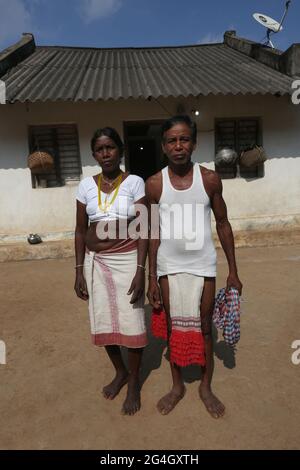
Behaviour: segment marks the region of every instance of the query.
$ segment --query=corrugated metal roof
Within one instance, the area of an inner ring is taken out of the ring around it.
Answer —
[[[6,83],[7,97],[9,102],[42,101],[79,101],[135,98],[182,97],[215,94],[287,94],[291,93],[292,78],[271,68],[224,44],[191,46],[148,48],[100,49],[57,47],[37,47],[36,51],[0,78]]]

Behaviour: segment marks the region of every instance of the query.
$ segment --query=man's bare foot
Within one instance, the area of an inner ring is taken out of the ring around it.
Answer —
[[[105,398],[109,400],[113,400],[119,393],[123,386],[127,383],[128,379],[128,375],[127,371],[122,373],[117,373],[116,376],[112,382],[103,388],[102,393]]]
[[[200,397],[211,416],[217,419],[224,416],[225,411],[225,407],[215,395],[214,395],[209,387],[201,383],[199,389],[199,393]]]
[[[124,415],[133,415],[139,410],[141,406],[140,391],[140,386],[138,380],[129,380],[128,382],[128,386],[127,395],[122,407],[121,413]]]
[[[170,392],[160,399],[158,403],[157,404],[157,408],[159,412],[163,415],[166,415],[170,413],[184,396],[186,391],[184,386],[183,385],[181,389],[175,388],[173,386],[173,388]]]

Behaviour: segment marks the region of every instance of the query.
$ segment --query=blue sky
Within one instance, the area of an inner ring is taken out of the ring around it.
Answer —
[[[264,28],[255,22],[251,15],[256,12],[264,13],[278,20],[282,17],[286,0],[153,0],[0,0],[0,50],[18,41],[23,32],[33,32],[37,45],[58,45],[103,47],[158,46],[221,42],[225,30],[235,29],[238,35],[260,42],[264,35]],[[287,49],[291,43],[300,42],[299,24],[300,16],[300,0],[292,0],[289,13],[282,32],[274,37],[275,46],[283,50]]]

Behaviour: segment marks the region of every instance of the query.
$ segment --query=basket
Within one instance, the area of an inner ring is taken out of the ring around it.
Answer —
[[[240,156],[240,160],[239,160],[241,165],[247,168],[250,168],[258,165],[266,161],[267,160],[267,156],[263,147],[255,145],[253,148],[247,150],[242,152]]]
[[[36,151],[34,152],[28,156],[28,166],[33,174],[38,174],[49,173],[54,167],[54,159],[49,153],[41,151]]]

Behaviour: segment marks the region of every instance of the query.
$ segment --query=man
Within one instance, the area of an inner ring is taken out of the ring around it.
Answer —
[[[159,237],[150,236],[149,257],[149,280],[148,299],[155,309],[161,309],[161,300],[168,319],[168,338],[170,354],[170,364],[173,382],[172,390],[158,402],[157,407],[162,414],[168,414],[184,396],[185,390],[181,374],[181,367],[192,364],[202,365],[202,378],[199,388],[199,394],[207,410],[215,419],[224,415],[225,407],[212,392],[211,385],[213,369],[212,320],[215,295],[216,261],[216,253],[212,238],[210,218],[212,209],[215,217],[217,232],[228,262],[229,272],[226,288],[235,287],[241,295],[242,286],[237,271],[232,230],[227,217],[227,210],[222,195],[222,183],[217,173],[192,162],[191,157],[196,146],[197,128],[188,116],[175,116],[165,122],[162,128],[162,149],[168,160],[168,166],[148,179],[146,183],[146,194],[152,209],[152,234],[155,223],[153,207],[159,210]]]

